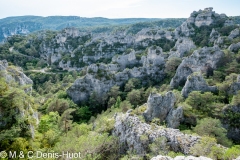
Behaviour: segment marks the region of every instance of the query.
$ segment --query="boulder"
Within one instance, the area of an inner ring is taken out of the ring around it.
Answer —
[[[147,122],[151,121],[155,118],[159,118],[161,122],[165,121],[167,123],[167,127],[172,128],[178,128],[180,124],[180,120],[181,122],[183,118],[183,111],[182,107],[179,107],[176,109],[173,108],[176,99],[175,98],[174,94],[171,92],[167,92],[166,94],[162,96],[163,95],[151,93],[149,97],[148,98],[147,105],[147,109],[143,114],[144,117]]]
[[[187,98],[189,93],[191,93],[193,91],[211,92],[217,92],[217,87],[215,86],[208,86],[206,82],[202,76],[202,74],[198,72],[196,72],[192,74],[187,77],[187,80],[181,92],[183,96],[183,97]]]
[[[224,55],[224,54],[220,49],[219,47],[215,46],[213,47],[204,47],[198,50],[195,50],[193,54],[191,56],[184,58],[180,65],[179,65],[175,74],[170,83],[170,86],[173,88],[177,88],[180,86],[184,86],[185,82],[187,81],[187,77],[194,72],[198,72],[210,74],[209,72],[211,72],[215,69],[216,69],[218,64],[222,59]]]
[[[144,123],[136,116],[130,114],[132,113],[129,113],[125,114],[119,114],[115,116],[115,123],[113,131],[113,135],[119,137],[119,144],[122,144],[120,148],[120,153],[132,152],[136,154],[141,155],[147,153],[148,147],[148,145],[154,142],[157,138],[162,137],[166,137],[167,140],[169,145],[170,145],[170,149],[176,152],[181,152],[185,154],[188,154],[191,147],[197,143],[200,139],[200,137],[196,136],[189,135],[181,133],[178,129],[166,128],[159,126],[155,125],[154,127],[146,123]],[[147,137],[145,138],[140,138],[142,137]]]

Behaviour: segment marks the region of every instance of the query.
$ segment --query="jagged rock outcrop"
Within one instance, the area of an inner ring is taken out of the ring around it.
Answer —
[[[200,139],[200,137],[188,135],[181,133],[178,129],[164,128],[160,126],[155,125],[155,127],[152,127],[151,125],[141,122],[137,116],[132,116],[130,112],[126,114],[122,114],[116,115],[115,120],[115,125],[113,131],[113,135],[115,135],[119,137],[119,143],[122,144],[120,150],[122,153],[126,153],[128,151],[133,152],[140,155],[141,154],[146,154],[147,152],[147,146],[156,140],[157,138],[162,137],[166,137],[167,140],[169,145],[170,145],[170,149],[176,152],[181,152],[188,155],[190,147],[197,143]],[[146,137],[147,138],[142,138],[142,137]]]
[[[8,62],[6,60],[2,60],[2,62],[0,59],[0,68],[1,74],[4,78],[5,77],[7,83],[11,82],[12,81],[13,81],[19,84],[20,85],[32,85],[33,83],[33,81],[23,73],[22,69],[17,67],[12,66],[8,66]],[[31,91],[31,86],[28,90],[27,88],[28,91],[30,89]]]
[[[240,48],[240,42],[236,43],[234,43],[229,46],[228,49],[233,52],[238,52],[238,51]]]
[[[164,55],[161,47],[155,46],[151,47],[148,48],[147,56],[142,56],[141,58],[141,62],[143,65],[143,67],[158,66],[163,65],[165,63],[164,59]]]
[[[160,81],[163,80],[165,74],[163,68],[165,63],[163,54],[161,48],[159,47],[154,48],[150,47],[146,56],[144,54],[139,61],[137,60],[135,51],[132,51],[128,54],[121,55],[112,59],[113,63],[107,64],[100,63],[102,64],[92,64],[88,66],[87,71],[87,75],[82,78],[77,79],[71,87],[67,90],[68,95],[72,98],[74,102],[78,103],[82,101],[86,101],[89,97],[91,93],[95,92],[100,95],[104,95],[109,91],[112,86],[117,85],[121,85],[127,82],[128,79],[133,78],[137,78],[141,79],[143,84],[147,82],[146,78],[151,78],[156,79]],[[138,67],[134,67],[137,63]],[[128,66],[130,68],[124,68]],[[142,79],[145,78],[145,80]]]
[[[219,47],[215,46],[213,47],[205,47],[198,50],[195,50],[193,54],[190,56],[185,58],[178,67],[176,72],[174,76],[171,81],[170,86],[174,88],[176,88],[179,86],[184,86],[188,76],[194,72],[198,72],[210,74],[207,72],[212,72],[212,70],[216,69],[217,65],[220,61],[223,58],[224,54],[220,49]]]
[[[113,57],[112,60],[113,64],[115,62],[119,64],[120,65],[122,69],[126,68],[127,65],[133,65],[137,62],[135,54],[135,51],[134,50],[132,51],[128,54],[125,54]]]
[[[187,80],[181,92],[181,93],[185,98],[189,96],[187,95],[193,91],[210,92],[217,92],[217,87],[215,86],[208,86],[206,82],[202,76],[202,74],[198,72],[196,72],[192,74],[187,77]]]
[[[176,109],[173,108],[174,104],[176,99],[173,93],[174,92],[167,92],[165,95],[155,94],[154,93],[149,95],[147,103],[147,109],[143,114],[143,115],[146,120],[147,121],[151,121],[155,118],[159,118],[161,122],[166,121],[167,125],[167,127],[172,128],[178,128],[179,125],[181,120],[183,119],[183,111],[182,107],[179,107]]]
[[[228,37],[229,39],[233,39],[238,37],[239,35],[240,37],[240,32],[239,28],[237,28],[232,31],[231,32],[229,36]]]
[[[237,91],[240,91],[240,82],[236,82],[232,83],[229,87],[229,88],[227,92],[229,95],[235,95],[239,92]]]
[[[228,19],[228,17],[224,14],[218,14],[214,12],[212,7],[208,8],[206,8],[203,10],[196,11],[192,12],[189,18],[180,26],[175,29],[175,38],[177,39],[181,37],[188,37],[194,34],[195,28],[194,30],[194,26],[198,27],[199,28],[202,26],[209,26],[213,24],[219,23],[219,21],[223,21],[225,25],[231,25],[232,23],[232,21]]]
[[[165,156],[159,155],[157,156],[152,158],[151,160],[213,160],[210,158],[204,157],[202,156],[198,157],[190,156],[184,157],[186,156],[178,156],[174,158],[172,158],[168,156]]]
[[[175,109],[171,109],[171,110],[168,114],[166,118],[167,127],[172,128],[178,128],[180,124],[180,122],[184,119],[183,114],[183,109],[180,105],[179,107]]]
[[[181,37],[188,37],[193,34],[194,34],[194,28],[191,26],[190,26],[188,22],[183,22],[183,24],[175,29],[175,38],[177,38],[177,39]]]
[[[196,47],[194,43],[190,38],[182,37],[178,39],[174,47],[170,52],[169,58],[173,57],[177,57],[181,58],[185,56],[185,54],[192,50],[196,48]],[[174,51],[175,50],[177,51]]]
[[[216,22],[217,20],[222,19],[227,19],[227,16],[224,14],[220,14],[220,15],[214,12],[212,7],[208,7],[210,8],[206,8],[203,10],[199,10],[198,12],[194,11],[188,19],[187,22],[191,24],[193,24],[198,27],[204,26],[208,26]]]
[[[144,40],[145,39],[151,39],[155,40],[163,38],[166,38],[170,40],[173,38],[174,33],[170,31],[167,31],[159,29],[160,28],[155,29],[149,28],[145,28],[147,29],[142,29],[141,31],[136,34],[135,38],[135,42],[139,42]]]
[[[7,61],[5,60],[0,60],[0,77],[5,79],[9,86],[11,87],[11,82],[14,82],[20,85],[20,86],[25,85],[29,85],[29,87],[25,88],[24,91],[27,92],[31,92],[32,88],[33,81],[23,73],[22,69],[14,66],[9,66]],[[16,116],[32,118],[36,121],[33,122],[29,122],[28,126],[31,133],[31,136],[34,137],[35,135],[35,133],[34,126],[38,125],[39,121],[38,116],[38,112],[34,110],[30,104],[29,103],[27,104],[23,104],[26,105],[23,107],[21,103],[18,109],[17,107],[13,110],[16,112]],[[7,126],[8,122],[4,117],[10,116],[6,113],[10,111],[5,109],[0,105],[0,127],[4,127]]]
[[[216,42],[220,36],[220,33],[213,28],[210,34],[210,38],[209,41],[212,42]]]

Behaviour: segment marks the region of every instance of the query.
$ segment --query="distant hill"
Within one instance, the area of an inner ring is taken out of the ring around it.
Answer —
[[[109,27],[123,25],[130,25],[138,23],[142,23],[143,27],[149,26],[168,27],[174,27],[174,28],[178,26],[185,20],[184,18],[180,19],[169,19],[147,18],[131,18],[113,19],[103,18],[101,17],[89,18],[74,16],[51,16],[47,17],[33,16],[21,16],[17,17],[9,17],[2,19],[0,19],[0,41],[1,41],[7,37],[12,35],[21,34],[25,34],[41,30],[60,30],[67,27],[88,28],[105,27]]]

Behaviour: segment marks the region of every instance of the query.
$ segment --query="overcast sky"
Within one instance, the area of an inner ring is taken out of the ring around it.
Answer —
[[[36,15],[39,16],[51,16],[60,15],[67,16],[72,15],[84,17],[96,17],[119,18],[140,18],[138,17],[147,18],[185,18],[189,17],[190,13],[195,10],[203,9],[207,7],[213,7],[217,13],[225,13],[229,16],[240,16],[240,10],[239,8],[240,4],[240,0],[0,0],[0,18],[3,18],[11,16]]]

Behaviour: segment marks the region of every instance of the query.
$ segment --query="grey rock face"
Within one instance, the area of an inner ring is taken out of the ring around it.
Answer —
[[[95,92],[100,95],[103,95],[109,91],[112,86],[117,85],[121,85],[125,83],[128,79],[133,78],[137,78],[141,79],[142,83],[147,83],[142,80],[144,77],[158,79],[159,81],[163,80],[165,74],[163,70],[164,63],[165,63],[162,51],[163,50],[159,47],[154,48],[150,47],[147,56],[142,56],[141,60],[137,60],[135,55],[135,51],[130,52],[129,54],[121,55],[117,57],[114,57],[112,61],[116,63],[111,63],[107,65],[105,64],[92,64],[88,66],[87,70],[88,74],[85,77],[77,79],[72,86],[68,89],[67,93],[73,100],[73,101],[77,103],[88,99],[91,93]],[[135,63],[138,63],[139,67],[134,67],[130,69],[124,67],[131,65],[135,65]],[[101,71],[104,75],[102,78],[98,76]]]
[[[199,10],[198,12],[194,11],[188,19],[187,22],[191,24],[193,24],[198,27],[204,26],[208,26],[212,24],[216,21],[220,19],[224,19],[227,20],[227,16],[224,14],[220,14],[220,15],[214,12],[212,7],[208,8],[203,9],[205,10]]]
[[[175,51],[171,50],[169,58],[173,57],[177,57],[181,58],[185,56],[183,55],[187,53],[191,50],[196,48],[195,44],[194,43],[190,38],[182,37],[183,38],[179,38],[176,43],[174,47],[174,50],[177,50]]]
[[[240,36],[240,32],[239,28],[237,28],[232,31],[231,32],[229,36],[228,37],[229,39],[233,39],[239,36]]]
[[[192,74],[187,77],[187,80],[181,92],[182,94],[185,98],[189,96],[187,95],[193,91],[211,92],[217,92],[217,87],[215,86],[208,86],[206,82],[202,76],[202,74],[198,72],[196,72]]]
[[[213,28],[210,35],[210,42],[216,42],[218,39],[220,35],[219,32],[218,32]]]
[[[135,64],[136,62],[136,60],[135,51],[130,52],[129,54],[125,54],[113,57],[112,60],[112,62],[116,62],[120,65],[122,69],[126,68],[127,65]]]
[[[155,40],[163,38],[172,39],[173,32],[163,30],[157,29],[159,28],[154,29],[150,28],[145,28],[147,29],[142,29],[141,31],[136,34],[135,38],[135,42],[139,42],[145,39],[151,39]]]
[[[235,43],[231,44],[228,48],[230,51],[234,52],[238,52],[238,51],[240,48],[240,42],[236,43],[235,45]]]
[[[167,127],[172,128],[178,128],[180,124],[180,123],[183,119],[183,109],[181,106],[176,109],[171,109],[171,110],[168,115],[166,119],[167,125]]]
[[[32,85],[33,83],[33,81],[23,73],[21,68],[16,67],[8,66],[8,62],[6,60],[2,60],[2,62],[0,59],[0,69],[2,76],[6,78],[6,82],[8,82],[8,83],[12,81],[13,81],[19,84],[20,85]],[[32,89],[30,88],[29,88],[30,90]]]
[[[183,36],[188,37],[192,34],[194,33],[194,28],[190,26],[188,22],[184,22],[183,24],[175,29],[175,37],[178,38]]]
[[[227,92],[229,95],[236,95],[239,90],[240,92],[240,82],[235,82],[231,84]]]
[[[158,118],[162,121],[164,121],[166,118],[168,114],[173,107],[175,101],[175,97],[173,93],[172,92],[168,92],[163,96],[159,94],[150,94],[148,98],[147,105],[147,109],[143,114],[146,120],[146,121],[150,121],[154,118]]]
[[[147,56],[142,56],[141,61],[142,64],[143,62],[143,67],[146,67],[147,68],[151,66],[156,66],[163,65],[165,63],[164,58],[163,52],[161,47],[151,47],[149,48],[148,49]]]
[[[170,82],[171,87],[176,88],[179,86],[184,86],[188,76],[194,72],[198,72],[205,73],[209,70],[216,69],[217,65],[218,62],[223,58],[224,54],[217,46],[213,46],[215,47],[205,47],[201,49],[197,50],[195,50],[193,54],[182,61],[180,65],[179,65],[174,77],[172,78],[171,83]]]
[[[179,107],[176,109],[173,108],[175,101],[176,100],[174,95],[172,92],[168,92],[164,95],[156,94],[150,94],[150,96],[148,98],[147,105],[147,109],[143,114],[143,115],[146,120],[146,121],[150,121],[155,118],[159,118],[161,122],[166,121],[167,125],[167,127],[172,128],[178,128],[180,124],[180,122],[183,118],[183,111],[182,107]]]
[[[151,160],[213,160],[210,158],[204,157],[202,156],[198,157],[190,156],[184,157],[186,156],[178,156],[174,158],[172,158],[168,156],[165,156],[159,155],[157,156],[152,158]]]
[[[125,153],[128,151],[133,152],[140,155],[141,154],[145,154],[147,151],[147,146],[153,142],[158,138],[163,136],[167,138],[169,144],[172,150],[176,152],[181,152],[188,155],[190,147],[192,146],[200,140],[200,137],[188,135],[181,133],[178,129],[164,128],[156,125],[155,127],[150,127],[152,126],[142,122],[141,122],[137,116],[132,116],[129,114],[121,114],[116,116],[115,120],[115,124],[113,132],[113,135],[115,135],[119,137],[119,141],[122,145],[120,149],[121,153]],[[148,138],[146,139],[140,138],[144,136]]]
[[[6,60],[2,60],[1,62],[0,60],[0,71],[5,70],[6,70],[6,69],[8,66],[8,62]]]

